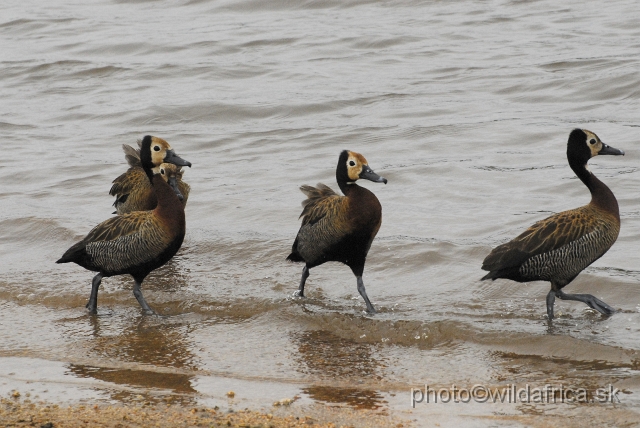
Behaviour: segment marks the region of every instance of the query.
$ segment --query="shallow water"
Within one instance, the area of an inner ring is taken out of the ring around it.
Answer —
[[[140,396],[228,406],[261,406],[297,394],[301,403],[325,403],[388,411],[409,418],[479,426],[541,423],[562,415],[589,415],[591,421],[633,421],[640,401],[640,271],[637,266],[640,213],[637,137],[640,100],[640,26],[636,2],[464,1],[215,1],[57,2],[44,4],[5,1],[0,22],[0,133],[0,393],[20,386],[57,399],[91,398],[126,402]],[[125,276],[104,279],[96,318],[85,312],[92,274],[77,266],[54,264],[65,250],[111,213],[110,182],[126,169],[121,144],[133,144],[146,133],[165,138],[193,166],[183,177],[192,187],[187,208],[187,237],[177,257],[148,277],[142,287],[148,302],[162,317],[144,317],[131,292],[133,281]],[[576,302],[556,302],[557,319],[550,326],[544,309],[548,283],[479,282],[481,261],[491,249],[547,215],[588,203],[589,193],[568,167],[565,154],[567,136],[575,126],[590,129],[627,156],[593,158],[589,167],[618,197],[623,225],[617,243],[565,289],[569,292],[593,293],[620,311],[608,319]],[[382,201],[384,222],[370,252],[363,280],[378,315],[367,316],[350,269],[334,263],[312,269],[307,285],[307,300],[292,299],[303,266],[284,262],[299,226],[301,185],[322,182],[337,190],[334,170],[340,150],[360,151],[388,184],[363,183]],[[434,386],[570,385],[592,389],[612,384],[624,390],[616,406],[595,404],[410,405],[410,388],[427,384]],[[229,401],[224,394],[234,388],[237,399]]]

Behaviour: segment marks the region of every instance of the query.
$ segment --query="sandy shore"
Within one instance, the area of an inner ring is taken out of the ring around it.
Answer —
[[[117,405],[85,404],[63,405],[40,401],[36,402],[21,397],[16,391],[11,398],[0,398],[0,427],[33,427],[46,428],[69,427],[112,427],[117,428],[140,427],[298,427],[323,427],[332,428],[353,426],[366,427],[392,427],[399,428],[409,426],[407,421],[402,422],[392,419],[388,416],[369,411],[327,407],[321,411],[309,409],[309,414],[302,414],[298,411],[289,412],[284,406],[274,407],[273,413],[267,413],[245,409],[231,412],[213,408],[186,408],[181,406],[145,403],[131,406]]]

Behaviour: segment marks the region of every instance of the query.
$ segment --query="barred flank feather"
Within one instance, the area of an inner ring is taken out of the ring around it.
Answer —
[[[103,272],[107,275],[125,271],[133,267],[143,265],[151,262],[162,254],[176,236],[166,228],[163,221],[155,215],[154,211],[141,211],[119,216],[113,217],[95,226],[84,239],[72,246],[57,263],[75,262],[88,269]]]
[[[536,223],[513,240],[497,247],[485,258],[482,268],[491,272],[482,279],[494,279],[500,277],[515,279],[514,275],[520,277],[522,281],[537,280],[568,282],[605,253],[616,241],[619,231],[619,224],[614,217],[590,204],[579,208],[559,213]]]
[[[161,254],[172,239],[169,233],[161,227],[158,220],[153,216],[151,211],[145,211],[145,220],[135,232],[120,236],[115,239],[90,242],[86,243],[86,251],[91,257],[92,263],[107,272],[117,272],[125,270],[132,266],[142,265],[150,262]]]
[[[613,244],[617,238],[617,234],[606,233],[605,229],[598,229],[585,235],[579,239],[555,250],[537,255],[530,258],[522,264],[519,270],[522,277],[533,278],[549,281],[556,280],[560,282],[568,281],[576,276],[584,269],[604,254]]]

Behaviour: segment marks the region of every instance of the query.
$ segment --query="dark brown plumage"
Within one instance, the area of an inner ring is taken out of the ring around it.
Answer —
[[[140,287],[143,280],[150,272],[164,264],[173,257],[182,244],[185,232],[185,222],[184,209],[175,192],[162,177],[159,167],[163,162],[188,166],[192,164],[176,156],[167,142],[155,137],[147,136],[142,140],[141,162],[146,178],[150,182],[157,199],[157,206],[152,211],[138,211],[108,219],[93,228],[85,238],[68,249],[56,263],[73,262],[87,269],[99,273],[93,278],[91,295],[87,307],[94,314],[97,309],[97,293],[102,278],[123,274],[130,274],[135,279],[134,295],[147,314],[153,312],[144,299]]]
[[[589,204],[579,208],[559,213],[536,223],[511,241],[496,247],[484,260],[482,269],[490,272],[482,280],[504,278],[520,282],[540,280],[551,282],[551,289],[547,297],[547,311],[549,319],[553,319],[553,305],[556,298],[581,301],[604,314],[609,315],[615,312],[613,308],[593,296],[586,294],[566,294],[560,290],[568,284],[585,268],[606,253],[616,240],[620,229],[620,218],[617,200],[609,188],[592,174],[586,167],[588,160],[597,155],[625,155],[622,151],[612,148],[601,142],[597,135],[587,130],[575,129],[570,134],[567,147],[567,157],[571,168],[590,190],[592,198]]]
[[[130,167],[127,171],[115,179],[111,188],[109,194],[116,197],[113,205],[116,209],[116,213],[120,215],[136,211],[152,210],[157,206],[157,200],[152,185],[141,165],[140,158],[140,150],[127,145],[123,145],[123,150],[125,153],[125,157]],[[184,207],[186,205],[190,191],[190,187],[186,182],[182,181],[183,172],[180,166],[174,166],[174,168],[167,168],[170,173],[169,178],[169,183],[182,198],[181,200]]]
[[[304,297],[305,282],[309,274],[309,269],[329,261],[342,262],[350,267],[357,279],[357,289],[365,301],[368,311],[374,313],[375,309],[368,299],[362,278],[366,258],[371,244],[381,225],[381,206],[374,193],[354,183],[361,178],[386,184],[387,180],[374,173],[363,156],[357,153],[344,150],[340,155],[336,173],[337,182],[345,196],[340,196],[324,184],[318,184],[317,188],[302,185],[301,190],[308,197],[303,203],[302,224],[293,245],[291,254],[286,259],[295,262],[305,262],[297,296]]]

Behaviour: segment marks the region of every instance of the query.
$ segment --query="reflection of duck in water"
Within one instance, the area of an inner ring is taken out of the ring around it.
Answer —
[[[386,404],[381,394],[374,389],[356,388],[351,387],[356,381],[360,382],[364,378],[379,378],[383,365],[372,354],[372,345],[341,338],[327,331],[307,331],[294,336],[294,341],[298,347],[298,353],[294,356],[299,362],[297,370],[320,380],[331,381],[334,385],[312,385],[302,390],[312,398],[329,403],[344,403],[357,408],[376,409]],[[335,385],[337,381],[342,384]]]
[[[78,377],[95,379],[112,383],[120,387],[112,392],[112,398],[127,404],[138,395],[143,395],[145,400],[152,401],[169,398],[184,405],[194,404],[193,394],[197,393],[192,384],[195,375],[189,373],[197,371],[196,357],[191,350],[192,344],[188,342],[183,330],[188,327],[182,324],[159,323],[147,317],[132,319],[118,319],[115,327],[113,318],[89,317],[94,337],[90,340],[91,352],[100,363],[100,366],[69,364],[69,370]],[[170,391],[170,398],[164,393],[159,395],[159,391]],[[148,394],[148,389],[153,389],[152,394]]]
[[[328,403],[345,404],[358,409],[377,409],[384,406],[386,402],[377,390],[373,390],[335,387],[331,386],[316,385],[308,387],[302,389],[303,392],[309,395],[312,399]]]
[[[181,246],[185,233],[185,219],[184,208],[175,192],[161,176],[160,167],[162,163],[169,163],[190,166],[191,164],[177,156],[166,141],[155,137],[147,136],[143,139],[140,156],[141,163],[158,199],[158,206],[153,211],[137,211],[121,216],[112,217],[93,228],[85,238],[67,250],[57,263],[73,262],[89,270],[98,272],[92,282],[92,289],[87,307],[91,313],[96,313],[98,290],[103,277],[125,274],[130,274],[135,280],[133,293],[146,314],[153,312],[142,295],[141,283],[150,272],[163,265],[174,256]]]
[[[554,318],[554,305],[555,299],[580,301],[606,315],[611,315],[616,311],[604,302],[589,294],[566,294],[561,290],[578,276],[580,272],[607,252],[616,240],[620,229],[620,218],[617,200],[609,188],[587,169],[587,163],[589,159],[598,155],[624,155],[623,151],[607,146],[592,132],[576,128],[570,134],[567,147],[567,156],[570,167],[591,192],[592,198],[590,203],[582,207],[559,213],[536,223],[511,241],[494,248],[484,261],[482,269],[490,272],[481,280],[504,278],[520,282],[526,282],[539,280],[551,282],[551,289],[547,296],[547,311],[549,320]]]

